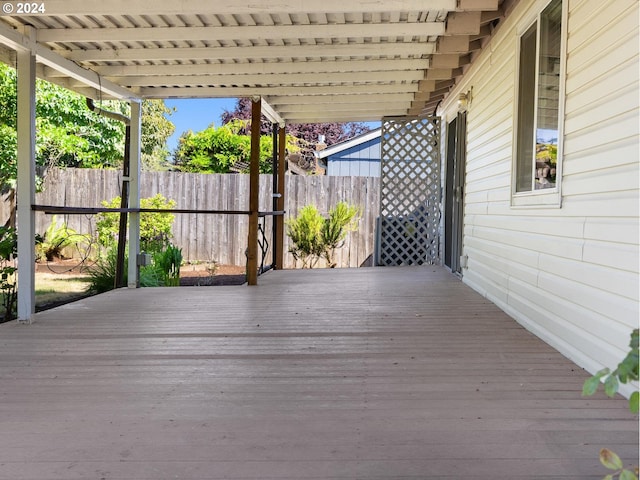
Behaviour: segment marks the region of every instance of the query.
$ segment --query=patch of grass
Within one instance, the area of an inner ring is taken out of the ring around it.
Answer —
[[[37,273],[35,282],[36,306],[52,304],[57,304],[85,296],[90,280],[89,275],[62,275],[50,273]]]

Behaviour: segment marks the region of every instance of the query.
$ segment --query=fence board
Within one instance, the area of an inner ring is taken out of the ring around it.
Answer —
[[[339,267],[355,267],[366,264],[368,258],[373,254],[376,218],[379,210],[379,179],[371,177],[286,176],[285,221],[296,216],[304,205],[313,204],[324,214],[342,200],[362,208],[362,215],[356,232],[350,233],[344,247],[336,255]],[[204,175],[170,172],[141,172],[141,197],[148,197],[160,193],[168,199],[175,199],[178,208],[203,209],[247,210],[248,205],[248,175]],[[183,249],[184,259],[190,261],[216,261],[222,264],[244,265],[248,231],[248,218],[243,215],[176,214],[173,228],[175,244]],[[121,194],[121,173],[113,170],[67,169],[51,169],[45,179],[43,191],[37,194],[36,203],[43,205],[100,207],[102,201],[111,199]],[[58,222],[65,221],[70,228],[82,233],[95,235],[96,216],[58,215]],[[270,175],[260,175],[260,210],[272,211],[272,180]],[[43,233],[52,220],[51,216],[36,212],[36,232]],[[9,198],[5,195],[0,203],[0,217],[3,223],[8,219],[10,212]],[[269,251],[266,263],[271,264],[272,218],[266,218],[266,229]],[[285,236],[285,268],[296,268],[293,257],[289,252],[289,238]]]

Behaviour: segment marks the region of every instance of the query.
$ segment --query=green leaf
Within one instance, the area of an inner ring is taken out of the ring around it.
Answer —
[[[623,468],[623,464],[621,460],[618,455],[614,452],[606,448],[601,448],[599,458],[602,465],[611,470],[618,470]]]
[[[588,379],[584,382],[583,387],[582,396],[592,396],[597,390],[600,383],[600,377],[594,375]]]
[[[604,389],[607,396],[612,397],[615,395],[618,390],[619,386],[618,378],[614,375],[610,375],[605,381],[604,385]]]
[[[632,413],[637,414],[639,413],[639,404],[640,394],[638,391],[634,391],[629,400],[629,408]]]
[[[623,470],[619,476],[619,480],[638,480],[636,476],[632,471],[628,470]]]
[[[602,479],[605,480],[614,480],[614,476],[613,474],[609,474],[607,475]]]

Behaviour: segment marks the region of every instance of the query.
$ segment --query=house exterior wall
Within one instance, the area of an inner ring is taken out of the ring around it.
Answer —
[[[546,1],[521,0],[471,67],[458,87],[441,106],[444,116],[450,120],[457,110],[455,101],[460,93],[472,90],[472,101],[468,108],[468,128],[463,252],[468,256],[468,267],[463,272],[463,281],[495,303],[526,327],[592,373],[605,366],[614,366],[627,354],[630,331],[638,326],[639,204],[639,125],[638,0],[563,0],[568,3],[563,148],[560,205],[514,206],[512,194],[512,168],[517,86],[518,44],[523,25],[546,6]]]
[[[327,175],[332,176],[361,176],[380,177],[380,138],[378,137],[362,144],[355,146],[333,155],[327,156]]]

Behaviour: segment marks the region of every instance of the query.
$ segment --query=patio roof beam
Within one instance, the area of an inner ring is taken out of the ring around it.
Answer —
[[[325,109],[330,109],[335,112],[363,112],[384,109],[388,109],[392,110],[399,107],[400,102],[394,101],[366,102],[358,102],[354,101],[342,102],[336,102],[334,96],[331,100],[327,100],[325,104],[301,105],[283,103],[278,106],[278,112],[282,115],[287,115],[299,113],[310,113]]]
[[[398,80],[399,73],[391,71],[381,71],[379,72],[360,72],[328,73],[320,75],[315,73],[295,74],[268,74],[211,76],[207,75],[199,75],[189,76],[181,75],[125,77],[108,77],[111,81],[129,87],[167,85],[177,86],[218,85],[233,85],[276,84],[280,85],[309,84],[321,85],[326,84],[364,82],[369,83],[392,82]],[[422,71],[415,70],[402,73],[402,81],[421,81],[425,75]],[[438,79],[450,77],[439,77]]]
[[[335,105],[345,103],[345,97],[335,93],[331,94],[314,96],[303,96],[289,97],[276,95],[268,97],[270,104],[274,106],[289,105]],[[402,102],[409,102],[414,99],[415,94],[411,92],[399,93],[355,95],[348,97],[347,103],[360,103],[364,104],[386,102],[395,102],[396,104]]]
[[[254,95],[264,96],[268,95],[303,96],[339,94],[344,99],[348,95],[360,95],[392,93],[414,93],[418,91],[418,83],[408,83],[410,84],[360,85],[335,87],[331,86],[291,87],[223,87],[198,87],[142,88],[138,91],[140,98],[192,98],[196,97],[209,98],[250,97]]]
[[[80,28],[61,28],[41,30],[37,37],[39,42],[101,42],[116,38],[123,42],[146,41],[150,42],[167,41],[173,42],[182,41],[212,41],[247,40],[256,41],[274,39],[315,38],[344,38],[371,37],[414,37],[443,35],[445,30],[444,22],[393,22],[395,23],[341,24],[286,25],[232,26],[183,27],[112,28],[98,28],[94,29]],[[478,12],[478,28],[480,17]]]
[[[262,99],[261,104],[262,115],[264,115],[268,120],[274,124],[279,126],[281,128],[285,126],[285,121],[275,109],[264,99]]]
[[[380,110],[376,112],[364,113],[357,112],[353,113],[336,114],[332,113],[328,118],[323,112],[319,112],[315,115],[311,114],[307,116],[289,116],[285,115],[284,117],[287,124],[310,123],[316,123],[335,122],[339,123],[356,122],[373,122],[380,121],[382,117],[387,115],[386,110],[384,113]],[[408,109],[403,109],[401,110],[397,110],[395,116],[406,116]],[[390,115],[394,115],[392,112]]]
[[[122,50],[110,49],[78,50],[63,52],[66,58],[75,62],[124,61],[171,61],[188,59],[193,60],[206,60],[248,58],[262,59],[299,58],[305,59],[317,57],[353,57],[380,56],[419,56],[433,54],[435,50],[435,43],[403,42],[405,43],[380,43],[326,44],[283,46],[276,45],[270,46],[213,47],[199,48],[131,48]],[[439,37],[443,38],[457,38],[455,37]]]
[[[313,0],[280,0],[276,2],[269,0],[253,0],[249,2],[238,2],[234,0],[217,0],[213,2],[198,2],[191,0],[156,0],[151,7],[148,0],[113,0],[98,2],[83,0],[46,0],[46,15],[109,15],[118,16],[125,12],[129,15],[195,15],[254,14],[268,12],[287,12],[324,13],[328,12],[341,13],[364,11],[370,12],[405,11],[446,10],[457,10],[457,0],[429,0],[425,6],[425,0],[354,0],[347,2],[343,0],[325,0],[321,2]],[[473,3],[474,0],[465,0],[465,3]]]
[[[106,77],[145,76],[172,75],[208,75],[213,76],[224,75],[279,74],[329,73],[352,72],[399,71],[423,70],[429,68],[431,62],[426,59],[389,59],[374,60],[326,61],[285,62],[229,63],[208,63],[183,65],[179,64],[98,66],[92,68],[92,70]],[[54,69],[45,73],[51,77],[59,75]],[[457,61],[455,65],[448,65],[449,68],[459,67]],[[447,56],[441,55],[434,58]]]

